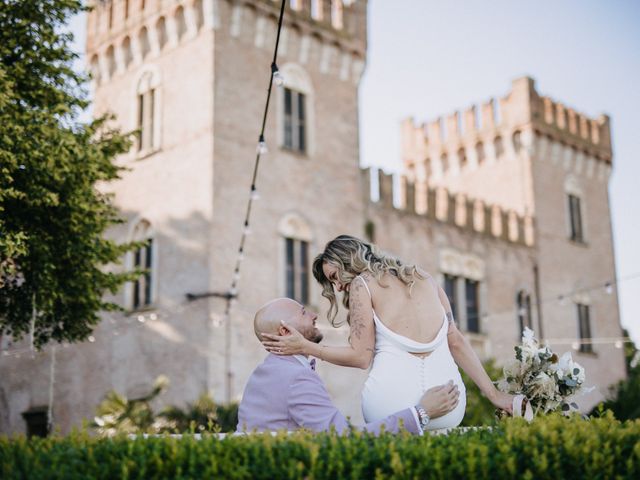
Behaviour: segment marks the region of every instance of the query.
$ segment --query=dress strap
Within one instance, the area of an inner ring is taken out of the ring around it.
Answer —
[[[359,276],[355,277],[361,279],[369,295],[369,296],[371,300],[372,296],[369,288],[366,281],[365,280],[361,275],[357,275]]]

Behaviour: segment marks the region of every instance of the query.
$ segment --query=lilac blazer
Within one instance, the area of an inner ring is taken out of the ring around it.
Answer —
[[[283,429],[291,431],[300,428],[305,428],[315,432],[328,431],[332,425],[340,433],[349,428],[349,423],[333,404],[323,383],[317,373],[292,356],[280,356],[269,354],[264,361],[254,370],[247,383],[239,409],[238,431],[273,431]],[[405,409],[379,421],[370,423],[358,428],[378,433],[383,424],[386,431],[396,433],[400,428],[401,420],[405,429],[414,434],[420,434],[421,430],[411,409]]]

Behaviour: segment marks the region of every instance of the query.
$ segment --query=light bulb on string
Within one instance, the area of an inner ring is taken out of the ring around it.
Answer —
[[[577,342],[573,342],[572,345],[572,349],[577,351],[579,348],[580,344]]]
[[[615,343],[615,348],[620,349],[623,347],[623,342],[620,340],[616,340]]]
[[[88,338],[88,340],[90,343],[94,343],[96,340],[94,336],[92,335],[91,334]]]
[[[20,164],[18,168],[21,170],[25,170],[26,168],[27,167],[23,164]]]
[[[259,140],[259,141],[256,148],[256,152],[261,155],[266,155],[268,152],[268,148],[265,140],[264,135],[260,135]]]
[[[561,295],[558,298],[559,303],[561,306],[565,306],[566,304],[566,297],[565,297]]]
[[[149,315],[149,319],[153,321],[157,320],[158,319],[158,315],[156,313],[152,313]]]
[[[275,63],[272,63],[271,66],[273,81],[276,85],[276,86],[281,87],[284,85],[285,81],[284,77],[280,71]]]
[[[252,184],[251,189],[250,197],[252,201],[256,201],[260,199],[260,195],[257,190],[254,184],[253,186]]]
[[[605,292],[609,295],[611,295],[613,292],[613,286],[611,282],[607,282],[606,284],[605,282]]]
[[[140,323],[144,323],[146,320],[145,316],[143,315],[139,315],[138,314],[137,319]]]
[[[249,226],[249,222],[247,221],[245,221],[244,225],[244,229],[243,231],[244,235],[249,235],[251,234],[251,230]]]
[[[238,281],[239,281],[240,277],[240,273],[238,269],[237,269],[234,271],[233,278],[234,283]]]

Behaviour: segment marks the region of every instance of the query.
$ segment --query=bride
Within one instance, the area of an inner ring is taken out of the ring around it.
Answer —
[[[308,341],[290,325],[284,325],[291,334],[283,336],[265,334],[264,346],[271,352],[277,354],[305,354],[339,365],[366,369],[372,366],[362,392],[362,410],[366,423],[379,420],[399,410],[416,405],[424,392],[432,387],[453,381],[460,391],[459,404],[446,415],[430,420],[428,430],[456,427],[464,417],[466,402],[465,389],[458,368],[462,368],[497,408],[512,413],[514,396],[498,391],[487,374],[469,342],[456,327],[446,294],[430,275],[415,266],[402,264],[399,260],[379,252],[375,246],[351,236],[342,235],[329,242],[313,264],[313,275],[323,288],[322,295],[330,301],[328,317],[333,326],[339,309],[335,290],[343,293],[343,304],[348,311],[347,321],[350,327],[349,346],[325,346]]]

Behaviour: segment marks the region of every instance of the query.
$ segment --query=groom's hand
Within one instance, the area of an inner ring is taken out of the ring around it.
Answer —
[[[420,401],[421,405],[429,416],[432,419],[440,417],[450,412],[457,406],[459,398],[459,391],[457,386],[453,381],[449,381],[447,384],[434,387],[425,392]]]

